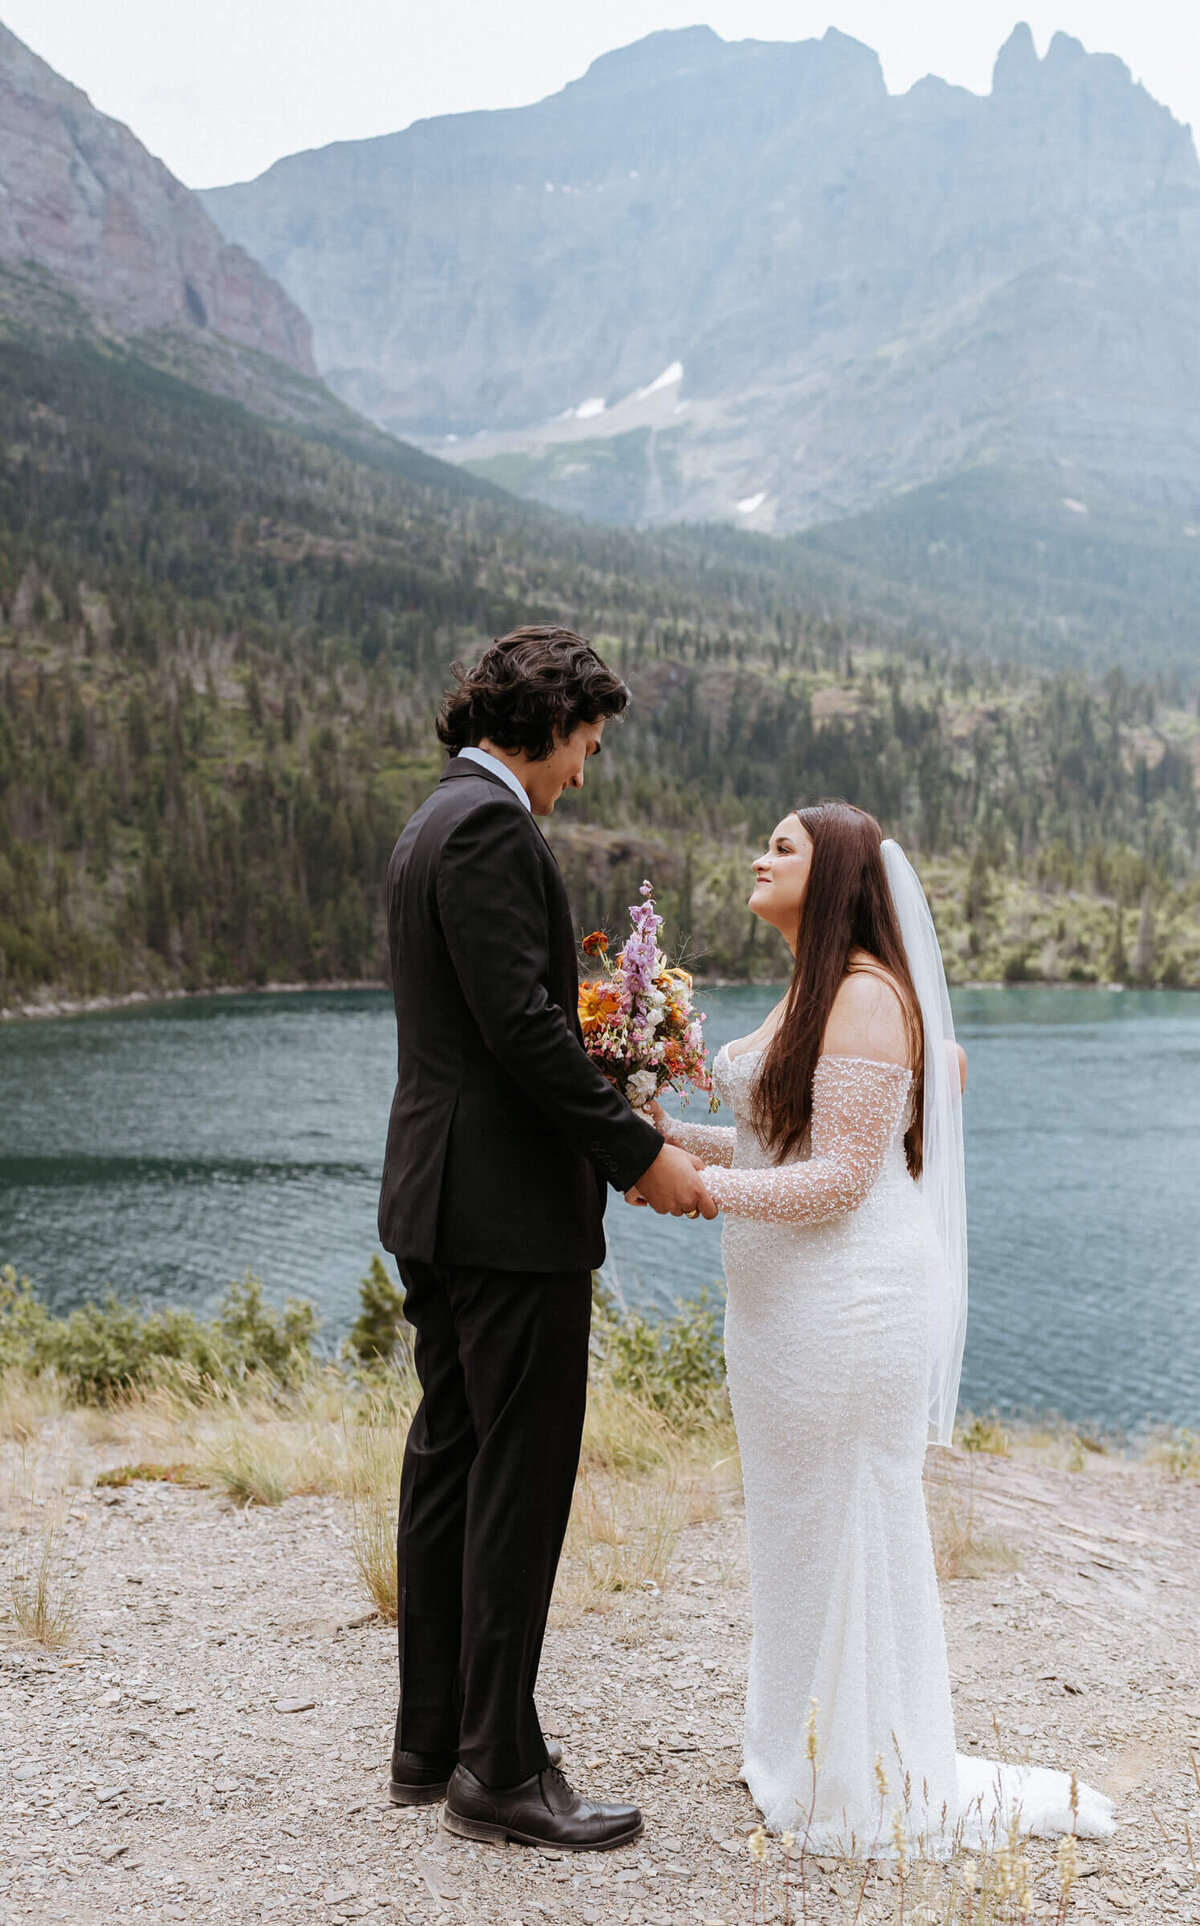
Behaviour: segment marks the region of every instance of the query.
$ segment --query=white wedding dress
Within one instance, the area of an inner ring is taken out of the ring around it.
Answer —
[[[751,1127],[748,1098],[759,1053],[721,1049],[714,1067],[717,1091],[736,1119],[736,1128],[671,1122],[667,1134],[710,1165],[705,1181],[723,1212],[728,1382],[742,1459],[752,1592],[753,1632],[745,1726],[744,1777],[769,1828],[807,1838],[809,1851],[892,1856],[898,1824],[912,1854],[942,1857],[960,1843],[977,1848],[995,1843],[1018,1807],[1022,1832],[1103,1836],[1113,1831],[1112,1802],[1081,1784],[1073,1819],[1069,1774],[956,1756],[946,1644],[921,1480],[928,1430],[930,1226],[924,1200],[907,1169],[903,1140],[909,1117],[910,1071],[868,1058],[822,1056],[815,1071],[810,1154],[776,1166]],[[816,1778],[808,1754],[809,1707],[815,1704]]]

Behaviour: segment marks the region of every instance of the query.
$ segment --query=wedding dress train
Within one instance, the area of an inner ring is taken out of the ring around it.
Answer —
[[[1070,1774],[956,1757],[946,1643],[921,1479],[928,1432],[930,1227],[923,1195],[908,1173],[904,1148],[912,1078],[908,1069],[866,1058],[822,1056],[814,1080],[810,1155],[775,1165],[749,1121],[749,1096],[758,1053],[721,1050],[714,1067],[717,1090],[737,1121],[734,1128],[672,1123],[670,1138],[707,1160],[709,1192],[723,1209],[727,1375],[742,1459],[753,1605],[753,1630],[745,1724],[745,1781],[769,1828],[806,1836],[809,1850],[890,1857],[899,1829],[909,1852],[941,1857],[958,1843],[983,1848],[1002,1835],[1016,1810],[1022,1832],[1103,1836],[1114,1830],[1110,1800],[1080,1784],[1074,1813]]]

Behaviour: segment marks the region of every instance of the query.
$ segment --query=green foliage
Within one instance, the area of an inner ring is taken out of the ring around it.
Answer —
[[[1010,1435],[993,1413],[989,1417],[971,1416],[958,1428],[957,1441],[963,1450],[973,1453],[1006,1456],[1010,1455],[1011,1443]]]
[[[1182,1428],[1162,1435],[1151,1445],[1149,1454],[1152,1460],[1160,1464],[1174,1476],[1192,1478],[1200,1477],[1200,1436],[1193,1430]]]
[[[248,1270],[241,1280],[231,1284],[214,1323],[220,1347],[227,1362],[225,1368],[240,1375],[249,1370],[263,1370],[281,1384],[294,1382],[312,1360],[313,1343],[319,1319],[310,1301],[289,1297],[281,1311],[264,1301],[261,1281]]]
[[[392,1363],[400,1355],[407,1355],[409,1348],[404,1312],[404,1291],[390,1276],[379,1253],[372,1254],[368,1272],[360,1282],[360,1312],[343,1347],[343,1355],[365,1365]]]
[[[52,1371],[78,1402],[96,1402],[132,1386],[152,1382],[166,1365],[184,1365],[203,1379],[230,1380],[261,1372],[280,1384],[294,1383],[312,1361],[317,1316],[308,1302],[289,1298],[282,1312],[264,1302],[260,1281],[250,1273],[231,1286],[214,1321],[202,1321],[189,1311],[171,1308],[147,1312],[110,1294],[102,1304],[88,1303],[59,1318],[52,1314],[11,1264],[0,1269],[0,1372],[15,1370],[34,1375]]]
[[[723,1303],[712,1304],[705,1290],[694,1303],[677,1302],[675,1314],[665,1321],[648,1318],[640,1312],[620,1308],[596,1278],[593,1282],[593,1341],[601,1363],[617,1389],[632,1392],[669,1416],[681,1417],[714,1404],[723,1391],[725,1377],[723,1347]]]

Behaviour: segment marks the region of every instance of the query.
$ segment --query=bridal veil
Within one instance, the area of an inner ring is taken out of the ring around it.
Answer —
[[[931,1303],[930,1439],[945,1446],[952,1443],[966,1331],[967,1303],[967,1222],[960,1076],[953,1019],[942,956],[934,923],[920,880],[896,841],[887,838],[881,845],[884,864],[922,1020],[924,1045],[923,1164],[919,1185],[927,1205],[934,1233]]]

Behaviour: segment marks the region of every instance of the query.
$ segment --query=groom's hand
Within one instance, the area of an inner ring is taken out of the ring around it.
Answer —
[[[710,1219],[717,1217],[717,1208],[708,1194],[692,1157],[676,1146],[665,1144],[651,1166],[637,1179],[636,1190],[649,1206],[658,1213],[679,1216],[696,1213]]]

